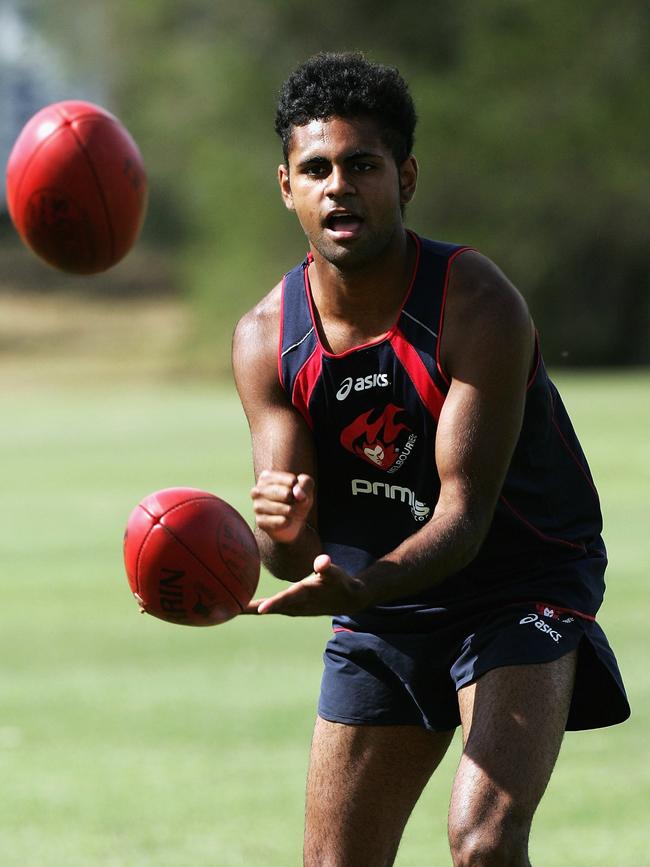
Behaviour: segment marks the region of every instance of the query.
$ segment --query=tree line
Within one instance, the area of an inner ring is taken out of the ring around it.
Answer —
[[[415,150],[422,170],[418,192],[407,216],[410,227],[430,237],[471,244],[495,260],[522,291],[542,333],[545,353],[552,365],[636,365],[650,362],[650,297],[647,290],[646,229],[648,225],[647,172],[647,13],[641,0],[533,3],[528,0],[407,0],[395,5],[367,1],[309,4],[302,0],[242,0],[238,3],[160,0],[102,4],[100,42],[82,42],[52,6],[33,2],[33,14],[82,77],[84,64],[100,64],[112,105],[139,141],[150,174],[151,200],[144,241],[175,253],[182,288],[197,311],[199,345],[225,360],[233,321],[304,255],[305,241],[292,216],[283,212],[275,178],[282,151],[273,131],[277,89],[294,66],[314,51],[359,49],[372,59],[398,67],[410,83],[420,117]],[[85,3],[75,0],[83,22]]]

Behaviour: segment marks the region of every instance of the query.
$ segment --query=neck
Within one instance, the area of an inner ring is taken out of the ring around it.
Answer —
[[[379,257],[370,265],[352,270],[337,268],[314,252],[314,258],[308,269],[314,307],[315,323],[324,346],[331,352],[340,353],[381,338],[394,326],[413,276],[416,256],[416,244],[409,235],[403,232],[400,246],[395,244],[389,255]]]
[[[363,266],[348,269],[332,263],[322,257],[317,250],[312,249],[313,260],[309,268],[309,275],[314,303],[323,319],[341,319],[354,322],[361,316],[371,327],[373,320],[380,324],[388,317],[390,325],[400,307],[411,281],[415,260],[415,244],[406,231],[401,231],[379,256]]]

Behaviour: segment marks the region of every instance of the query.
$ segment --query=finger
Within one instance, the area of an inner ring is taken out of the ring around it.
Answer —
[[[296,605],[295,600],[282,598],[278,599],[271,599],[265,600],[260,605],[258,612],[259,615],[277,615],[292,616],[299,612]]]
[[[291,486],[279,484],[267,484],[265,485],[257,485],[252,489],[251,494],[253,501],[266,500],[289,504],[293,502],[295,498]]]
[[[258,476],[256,482],[258,486],[264,487],[268,485],[280,485],[290,490],[297,483],[297,476],[293,473],[287,471],[269,470],[262,470]]]
[[[293,584],[288,588],[269,598],[262,600],[258,608],[258,613],[262,615],[271,613],[278,614],[286,614],[299,613],[301,605],[309,594],[308,578]]]
[[[254,502],[253,507],[255,514],[268,514],[286,516],[290,514],[292,509],[291,504],[275,500],[258,498]]]
[[[250,601],[244,608],[241,613],[245,615],[256,615],[260,613],[258,609],[261,603],[265,602],[267,600],[262,598],[258,598]]]
[[[262,600],[258,607],[257,612],[260,615],[268,614],[269,613],[273,613],[273,598]]]
[[[256,523],[258,528],[268,533],[276,532],[290,529],[292,522],[289,516],[256,515]]]

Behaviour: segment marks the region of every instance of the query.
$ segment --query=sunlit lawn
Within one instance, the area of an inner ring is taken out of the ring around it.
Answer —
[[[242,619],[206,631],[173,626],[136,614],[121,565],[121,538],[127,514],[143,495],[158,488],[180,484],[212,489],[251,518],[247,495],[251,480],[248,433],[232,387],[183,382],[131,381],[123,373],[95,384],[82,376],[22,378],[19,388],[4,374],[0,551],[3,573],[0,694],[0,863],[6,867],[235,867],[289,867],[300,864],[304,778],[320,672],[321,649],[329,629],[325,620]],[[558,767],[537,818],[532,845],[535,867],[638,867],[649,864],[646,808],[650,802],[650,680],[647,659],[648,492],[650,485],[650,375],[558,375],[602,493],[611,563],[606,604],[601,620],[619,656],[633,705],[633,720],[614,729],[567,736]],[[448,794],[459,747],[457,740],[415,811],[397,860],[399,867],[449,864],[445,829]]]

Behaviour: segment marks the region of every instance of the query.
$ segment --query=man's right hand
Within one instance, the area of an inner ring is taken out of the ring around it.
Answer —
[[[263,470],[259,475],[256,485],[251,491],[257,527],[268,535],[275,543],[288,544],[296,540],[302,531],[313,505],[315,485],[313,478],[306,474],[296,475],[290,472]]]

